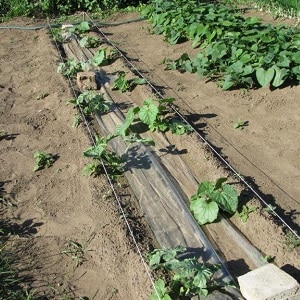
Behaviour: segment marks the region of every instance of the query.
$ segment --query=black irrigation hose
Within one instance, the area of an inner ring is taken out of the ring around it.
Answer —
[[[6,29],[25,30],[38,30],[51,27],[54,28],[58,28],[62,26],[64,24],[62,23],[57,23],[53,24],[47,24],[39,25],[31,27],[21,26],[12,25],[8,26],[0,26],[0,29]],[[102,27],[109,27],[118,26],[130,23],[138,22],[143,20],[145,19],[141,17],[139,18],[138,18],[122,22],[113,23],[97,22],[88,22],[91,24]],[[81,23],[82,22],[73,22],[72,25],[77,25]]]

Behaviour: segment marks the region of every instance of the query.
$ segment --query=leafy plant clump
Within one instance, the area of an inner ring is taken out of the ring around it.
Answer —
[[[84,48],[94,48],[98,47],[101,43],[102,42],[98,39],[100,38],[89,36],[84,36],[79,42],[80,46]]]
[[[227,90],[234,87],[272,86],[276,88],[287,82],[300,82],[300,55],[298,50],[300,43],[300,34],[299,29],[282,26],[274,26],[262,23],[255,17],[243,18],[234,11],[222,5],[185,0],[184,1],[174,0],[163,1],[159,0],[154,0],[144,9],[143,13],[153,25],[155,33],[164,35],[171,44],[175,44],[183,40],[192,40],[192,46],[201,48],[192,60],[186,52],[174,61],[167,61],[167,69],[178,69],[183,72],[197,73],[199,77],[205,76],[218,82],[222,89]]]
[[[198,189],[197,194],[193,195],[190,200],[190,209],[193,213],[198,223],[201,225],[214,222],[218,217],[220,209],[221,210],[232,214],[236,212],[238,205],[238,193],[232,186],[228,184],[223,184],[228,180],[225,178],[218,178],[215,183],[204,181],[200,183]]]
[[[124,72],[120,72],[118,73],[118,77],[114,82],[114,83],[112,87],[112,90],[118,90],[122,92],[131,91],[135,86],[140,85],[146,84],[146,80],[142,78],[135,78],[128,80],[126,78],[126,73]]]
[[[257,206],[253,206],[249,207],[247,205],[243,205],[241,212],[238,213],[238,215],[242,222],[246,223],[248,221],[249,215],[250,213],[255,212],[258,208]]]
[[[182,297],[192,297],[197,295],[202,296],[207,296],[213,289],[220,288],[220,284],[213,279],[214,274],[220,269],[220,266],[215,264],[199,263],[196,258],[183,258],[182,255],[187,249],[181,246],[178,246],[172,249],[156,249],[148,254],[147,258],[148,258],[151,269],[162,269],[170,272],[172,277],[171,281],[168,285],[163,279],[158,279],[155,283],[155,289],[152,294],[150,299],[153,300],[162,299],[166,300],[173,299],[182,299]]]
[[[67,60],[67,61],[59,63],[57,70],[57,72],[67,77],[74,77],[77,73],[82,71],[85,69],[86,63],[77,61],[76,59],[72,58],[71,58]]]
[[[94,66],[98,66],[96,67],[108,65],[114,62],[117,58],[118,57],[116,52],[112,51],[108,52],[107,47],[106,48],[100,49],[97,51],[96,51],[94,55],[88,62]]]
[[[4,15],[8,17],[23,16],[35,16],[42,17],[49,16],[51,17],[61,15],[68,15],[73,14],[79,11],[98,12],[124,6],[128,1],[128,4],[138,4],[138,1],[108,0],[96,1],[98,0],[76,0],[78,1],[70,0],[29,0],[17,1],[3,0],[0,4],[0,16]]]
[[[99,175],[103,170],[103,166],[107,168],[111,176],[115,176],[120,175],[123,171],[122,162],[123,164],[123,159],[114,152],[108,149],[108,143],[109,141],[116,137],[115,135],[110,135],[101,138],[95,135],[95,145],[87,149],[83,153],[85,157],[89,157],[95,160],[95,162],[86,165],[83,171],[84,175]]]
[[[88,115],[97,112],[105,113],[109,111],[109,104],[104,98],[102,94],[95,93],[94,91],[85,91],[79,95],[75,100],[71,100],[67,103],[72,103],[75,107],[79,107],[80,106],[84,114]]]
[[[35,172],[42,169],[51,167],[52,166],[54,162],[54,158],[53,155],[47,153],[43,151],[37,151],[34,153],[35,165],[33,171]]]
[[[192,131],[192,128],[188,125],[178,120],[174,120],[172,116],[168,115],[167,105],[171,104],[176,100],[173,98],[169,98],[154,100],[150,99],[146,99],[141,107],[136,107],[132,108],[128,111],[126,115],[125,122],[120,126],[116,127],[116,133],[122,136],[126,136],[131,128],[134,122],[140,122],[147,126],[151,132],[157,130],[163,132],[170,130],[174,134],[181,135]]]

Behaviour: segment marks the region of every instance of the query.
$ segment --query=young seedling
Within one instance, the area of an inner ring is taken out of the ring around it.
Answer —
[[[207,181],[200,182],[198,189],[197,194],[193,195],[190,200],[190,209],[193,213],[198,223],[201,225],[214,222],[217,218],[219,214],[219,210],[221,210],[232,214],[236,212],[238,204],[238,194],[236,190],[232,186],[228,184],[223,183],[228,179],[224,178],[220,178],[216,180],[216,183],[212,183]]]
[[[236,122],[234,123],[233,128],[235,129],[239,129],[243,130],[246,125],[247,127],[249,122],[248,121],[244,121],[239,118],[238,118]]]
[[[116,52],[112,51],[109,52],[109,54],[106,47],[95,52],[94,56],[89,60],[89,63],[96,67],[108,65],[112,63],[117,57],[117,56]]]
[[[82,118],[81,115],[80,115],[77,113],[76,113],[73,120],[72,126],[73,128],[77,128],[82,122]]]
[[[57,72],[67,77],[74,77],[77,73],[82,71],[85,69],[86,65],[84,62],[79,62],[75,59],[73,58],[71,58],[66,61],[59,64],[57,68]]]
[[[53,155],[47,153],[43,151],[37,151],[34,153],[35,165],[33,171],[35,172],[42,169],[51,167],[52,166],[54,162],[54,158]]]
[[[100,38],[90,36],[86,36],[82,38],[79,42],[80,46],[84,48],[94,48],[98,47],[101,43],[99,39]]]
[[[124,92],[133,90],[137,85],[141,85],[146,84],[146,80],[143,78],[135,78],[127,80],[125,77],[126,77],[126,73],[124,72],[120,72],[118,73],[118,77],[114,82],[114,83],[112,87],[112,90],[118,90],[122,92],[122,93]]]
[[[269,263],[275,262],[274,261],[276,257],[274,256],[269,255],[265,255],[263,258],[263,261]]]
[[[238,213],[238,215],[240,218],[242,222],[246,223],[249,217],[249,214],[256,211],[258,208],[257,206],[253,206],[249,207],[247,205],[243,205],[242,210],[242,211]]]
[[[104,98],[102,94],[95,93],[94,91],[85,91],[79,95],[75,100],[71,100],[67,102],[71,104],[72,104],[76,107],[80,106],[86,116],[87,115],[97,112],[106,113],[109,109],[109,104]]]
[[[93,174],[99,174],[98,170],[102,169],[102,164],[107,167],[112,176],[120,175],[123,171],[122,162],[123,164],[123,159],[113,152],[108,149],[108,142],[112,139],[116,137],[115,135],[110,135],[101,138],[95,135],[95,146],[90,147],[83,152],[84,156],[92,158],[97,162],[87,165],[84,169],[84,173],[92,175]]]
[[[276,206],[273,206],[270,204],[268,205],[264,208],[263,207],[263,211],[268,212],[268,213],[273,215],[274,216],[276,215],[275,210],[276,210]]]
[[[285,239],[285,244],[287,247],[289,252],[290,251],[291,251],[299,247],[300,245],[300,239],[296,237],[293,233],[289,231],[290,232],[286,233],[285,237],[286,241]]]
[[[67,240],[67,244],[66,245],[67,249],[62,251],[61,250],[61,254],[64,254],[68,256],[70,255],[73,261],[75,261],[75,267],[81,266],[83,262],[86,261],[85,255],[86,251],[90,251],[92,250],[87,250],[87,248],[89,244],[95,236],[97,234],[94,232],[92,232],[89,237],[85,240],[83,244],[80,244],[79,242],[72,240]]]
[[[81,265],[85,260],[84,256],[85,252],[84,252],[85,250],[81,244],[77,242],[70,240],[68,240],[67,247],[67,249],[62,251],[61,254],[70,255],[71,255],[71,259],[75,261],[75,266],[77,267]]]

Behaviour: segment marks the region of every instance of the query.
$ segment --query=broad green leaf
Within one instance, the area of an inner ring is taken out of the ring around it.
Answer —
[[[77,30],[81,33],[84,33],[89,31],[90,29],[89,23],[85,21],[81,22],[78,26],[77,24],[76,29]]]
[[[232,76],[230,75],[225,75],[224,80],[222,84],[222,88],[223,90],[227,90],[231,88],[231,87],[235,85],[235,83],[232,79]]]
[[[204,195],[208,195],[214,191],[215,187],[216,186],[212,183],[207,181],[202,181],[199,185],[197,192],[198,197],[199,196]]]
[[[290,61],[291,62],[289,58],[287,56],[288,53],[285,53],[288,51],[284,51],[280,53],[279,58],[277,64],[278,67],[287,67],[287,69],[290,65]]]
[[[165,283],[163,279],[159,279],[154,282],[155,289],[152,293],[150,297],[150,300],[172,300],[170,296],[167,293],[167,289]]]
[[[191,201],[190,205],[190,209],[193,213],[195,218],[200,225],[203,225],[207,223],[211,223],[216,220],[218,216],[219,208],[217,203],[213,201],[209,201],[209,202],[202,198],[198,198],[195,200]]]
[[[116,128],[116,134],[122,136],[127,136],[128,134],[128,130],[130,127],[133,121],[134,121],[135,115],[139,110],[139,108],[137,107],[135,108],[130,108],[126,114],[125,120],[122,125],[117,125]]]
[[[103,145],[96,145],[98,146],[88,148],[88,149],[83,152],[84,156],[93,158],[98,159],[100,159],[102,155],[106,149],[107,148]]]
[[[230,21],[227,20],[223,21],[221,23],[222,26],[229,27],[233,25],[234,24]]]
[[[272,84],[274,87],[278,87],[282,85],[285,81],[290,71],[284,68],[280,68],[276,66],[274,67],[275,71],[275,76],[273,81]]]
[[[144,101],[143,105],[140,109],[139,113],[138,113],[140,120],[144,123],[148,125],[152,125],[155,121],[157,117],[159,110],[157,106],[155,105],[151,99],[148,99]]]
[[[192,132],[193,130],[191,126],[187,124],[180,121],[173,121],[169,123],[169,126],[172,133],[178,135],[182,135],[189,132]]]
[[[97,66],[101,66],[101,65],[104,61],[106,58],[106,54],[107,48],[103,48],[105,49],[98,50],[97,53],[96,51],[92,59],[92,63]]]
[[[143,78],[133,78],[135,79],[131,79],[130,82],[131,85],[142,85],[147,83],[147,81]]]
[[[262,68],[258,68],[256,71],[256,77],[259,84],[263,87],[264,87],[270,84],[274,76],[275,72],[274,68],[272,67],[267,70],[266,70]]]
[[[246,67],[245,65],[242,75],[244,76],[248,75],[252,73],[253,73],[254,70],[252,66],[251,65],[247,65]]]
[[[221,191],[214,191],[211,195],[212,200],[216,202],[222,210],[227,212],[229,213],[233,213],[237,210],[238,202],[238,196],[237,192],[232,186],[228,184],[224,184]]]

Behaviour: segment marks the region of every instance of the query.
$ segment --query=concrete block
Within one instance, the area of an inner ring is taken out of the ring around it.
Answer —
[[[239,283],[241,292],[244,298],[248,300],[300,300],[300,287],[297,281],[291,276],[279,268],[272,264],[268,264],[249,272],[246,274],[238,277],[238,283]]]

